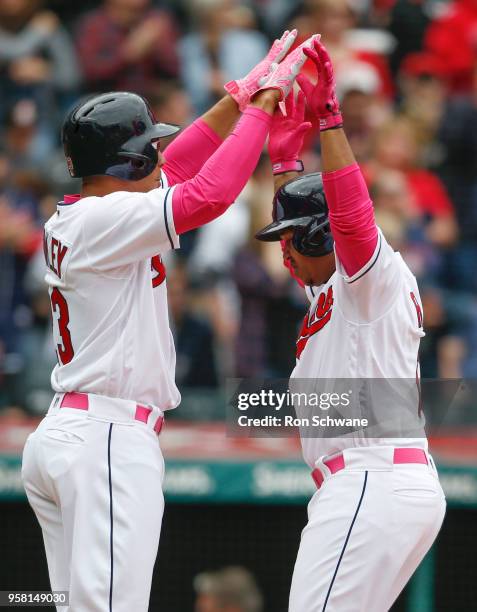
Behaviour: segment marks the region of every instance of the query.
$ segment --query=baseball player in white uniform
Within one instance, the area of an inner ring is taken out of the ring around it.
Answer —
[[[28,498],[42,528],[52,590],[69,591],[69,612],[142,612],[147,610],[154,562],[157,553],[164,503],[162,489],[164,464],[158,439],[166,411],[177,406],[181,397],[174,381],[175,353],[168,320],[166,274],[161,255],[179,246],[179,235],[220,216],[235,199],[254,170],[266,139],[276,105],[285,99],[305,59],[302,51],[313,39],[286,55],[296,36],[295,30],[275,42],[266,58],[242,80],[226,85],[230,93],[168,146],[165,159],[159,149],[161,139],[175,133],[178,127],[157,123],[146,101],[133,93],[115,92],[99,95],[75,105],[63,125],[63,141],[70,174],[83,178],[82,194],[66,196],[45,226],[44,251],[53,318],[53,334],[59,360],[51,378],[55,395],[46,416],[24,446],[22,476]]]
[[[423,313],[416,280],[399,254],[393,251],[376,225],[368,191],[343,130],[330,59],[324,46],[316,40],[313,48],[304,52],[317,66],[318,81],[315,86],[302,74],[297,79],[302,90],[295,103],[291,95],[287,100],[288,118],[275,116],[270,135],[269,151],[277,181],[272,223],[256,235],[261,240],[281,240],[285,264],[306,289],[311,303],[297,341],[297,359],[291,383],[306,379],[414,380],[418,371],[418,350],[423,331]],[[445,500],[424,434],[368,437],[361,430],[341,437],[311,436],[309,430],[302,438],[303,455],[311,470],[317,489],[308,506],[308,522],[303,531],[293,576],[289,605],[290,612],[384,612],[390,608],[436,538],[445,514]],[[323,174],[297,175],[304,168],[298,158],[304,133],[311,127],[304,120],[304,102],[320,122]],[[399,404],[391,406],[399,419]]]

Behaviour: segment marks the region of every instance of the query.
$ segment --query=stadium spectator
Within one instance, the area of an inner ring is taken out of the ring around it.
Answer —
[[[50,381],[51,372],[57,361],[55,346],[51,339],[51,307],[48,292],[44,290],[44,259],[42,246],[29,260],[24,277],[24,292],[28,299],[29,313],[29,325],[23,328],[19,337],[18,351],[21,358],[21,382],[17,389],[17,396],[21,406],[30,414],[40,415],[44,414],[44,406],[50,402],[52,395]],[[42,205],[46,217],[56,209],[56,202],[51,197],[46,197]]]
[[[440,252],[427,239],[420,226],[413,200],[413,195],[404,173],[398,170],[385,170],[380,172],[371,186],[371,190],[377,222],[392,247],[400,253],[418,280],[426,319],[426,335],[421,342],[420,354],[421,374],[422,378],[458,378],[464,376],[474,376],[476,372],[476,363],[477,303],[473,296],[460,292],[446,290],[439,286],[439,273],[442,262]]]
[[[224,91],[222,83],[238,75],[265,53],[268,39],[284,20],[299,25],[301,38],[320,30],[337,66],[337,84],[348,136],[372,186],[378,220],[392,244],[401,251],[421,283],[428,333],[423,344],[423,370],[427,375],[477,372],[477,326],[473,318],[477,289],[477,52],[471,35],[477,20],[477,0],[454,0],[433,23],[436,3],[410,0],[259,0],[194,0],[177,3],[170,0],[86,0],[80,4],[39,0],[0,0],[0,305],[0,397],[0,403],[33,409],[43,387],[41,368],[26,368],[36,375],[27,379],[24,367],[34,353],[42,354],[46,364],[52,357],[43,343],[47,301],[33,288],[28,270],[42,263],[37,250],[41,223],[61,194],[77,190],[66,171],[63,155],[57,157],[58,134],[56,122],[80,82],[79,62],[84,68],[87,90],[131,89],[147,95],[160,119],[182,125]],[[200,380],[215,388],[228,373],[285,375],[292,367],[295,326],[306,309],[294,284],[287,285],[266,250],[258,252],[255,243],[248,239],[248,228],[269,205],[272,196],[267,161],[263,161],[234,209],[207,229],[182,236],[178,271],[169,273],[170,291],[176,295],[177,333],[182,334],[181,385],[196,384],[193,372],[213,360],[211,380],[201,373]],[[308,170],[320,170],[318,132],[310,133],[303,157]],[[77,25],[78,62],[63,23],[47,6]],[[182,37],[167,7],[185,18],[191,16],[189,34]],[[390,52],[397,78],[392,82],[386,62]],[[190,340],[188,319],[197,321],[197,337]],[[209,357],[198,362],[198,348],[203,342]],[[389,31],[399,40],[393,51]],[[45,179],[58,191],[52,195]],[[451,96],[447,90],[447,77],[451,79]],[[178,49],[185,62],[179,66]],[[389,94],[398,90],[397,101]]]
[[[477,132],[475,128],[477,124],[477,57],[473,74],[473,90],[467,95],[449,99],[443,114],[438,136],[445,155],[442,164],[442,172],[451,193],[457,205],[458,214],[461,221],[462,234],[464,238],[475,240],[477,236]]]
[[[447,95],[445,76],[445,72],[440,62],[429,52],[410,53],[401,64],[398,76],[398,82],[401,94],[400,109],[401,114],[411,119],[422,144],[425,148],[424,153],[430,164],[435,163],[439,158],[440,152],[433,150],[437,131],[439,127],[444,109]]]
[[[476,244],[477,234],[477,132],[475,128],[477,124],[477,62],[473,74],[473,89],[469,94],[448,99],[438,134],[438,141],[444,155],[440,170],[456,206],[461,238],[449,261],[449,265],[447,282],[448,286],[472,292],[477,292],[477,248]]]
[[[156,81],[169,78],[175,78],[178,74],[178,62],[176,50],[177,36],[176,26],[170,14],[163,10],[154,8],[149,0],[104,0],[101,7],[87,14],[81,21],[77,31],[76,42],[87,89],[91,91],[126,90],[145,95]]]
[[[420,213],[415,203],[415,196],[404,172],[397,169],[384,169],[377,173],[370,185],[377,221],[393,248],[401,253],[409,267],[420,283],[429,282],[438,283],[442,263],[441,251],[427,238]]]
[[[472,87],[473,72],[477,50],[476,34],[477,28],[477,0],[454,0],[447,5],[445,12],[430,23],[425,35],[425,47],[436,57],[443,67],[448,78],[453,93],[469,92]]]
[[[248,0],[248,4],[252,4],[257,12],[260,22],[261,27],[271,40],[280,36],[284,29],[286,29],[286,25],[301,3],[301,0]]]
[[[13,383],[22,370],[23,364],[19,351],[19,340],[22,329],[30,323],[29,317],[28,298],[24,290],[23,280],[28,260],[36,250],[41,241],[41,234],[36,218],[37,201],[25,177],[17,178],[17,184],[12,180],[7,187],[6,180],[2,182],[0,176],[0,377],[7,393],[0,401],[7,405],[16,404],[18,400],[17,388],[22,385],[20,380],[15,390]],[[5,158],[0,158],[0,173],[9,172],[9,166]]]
[[[389,11],[387,19],[389,31],[395,38],[398,43],[395,47],[390,57],[390,64],[393,74],[396,75],[400,68],[402,60],[410,54],[421,51],[426,30],[431,19],[432,2],[424,0],[379,0],[374,3],[380,5],[380,9],[385,9],[386,4]]]
[[[51,119],[56,117],[58,98],[74,91],[79,83],[79,74],[74,49],[67,32],[52,12],[44,9],[42,0],[1,0],[0,5],[0,89],[2,93],[0,100],[0,121],[8,107],[19,99],[32,98],[37,104],[46,129],[57,126]],[[67,96],[63,101],[67,103]]]
[[[194,580],[194,588],[196,593],[194,612],[261,612],[263,608],[263,598],[252,574],[244,568],[239,566],[229,566],[213,572],[205,572],[196,576]]]
[[[302,292],[298,286],[291,278],[287,269],[282,265],[281,258],[277,258],[277,245],[257,241],[254,237],[256,232],[269,221],[270,202],[273,198],[273,185],[270,179],[270,166],[262,160],[255,173],[246,195],[250,211],[249,231],[247,243],[236,253],[232,276],[240,297],[240,313],[239,326],[235,346],[235,376],[240,377],[286,377],[294,363],[294,346],[299,323],[303,317],[304,304]]]
[[[19,169],[27,170],[32,169],[38,170],[52,152],[52,139],[46,135],[40,128],[37,105],[32,99],[22,99],[15,103],[6,113],[3,134],[3,148],[12,170]]]
[[[228,81],[239,78],[254,66],[267,53],[268,41],[264,35],[255,29],[254,14],[241,8],[235,0],[192,0],[192,17],[196,28],[184,37],[180,43],[182,78],[193,105],[196,114],[201,114],[223,95],[223,85]]]
[[[392,46],[390,37],[384,31],[372,29],[356,31],[357,16],[355,12],[353,3],[349,0],[304,0],[302,9],[291,22],[292,27],[296,27],[300,33],[297,39],[297,45],[316,32],[320,33],[333,61],[334,70],[337,80],[342,71],[351,63],[358,61],[370,64],[376,71],[379,78],[379,93],[391,98],[394,93],[394,87],[387,60],[387,55],[391,50]],[[305,70],[309,71],[310,76],[314,77],[313,67],[310,61],[305,64]]]
[[[353,62],[340,72],[337,82],[337,94],[339,98],[342,111],[346,124],[346,133],[358,162],[365,162],[371,154],[371,146],[374,134],[377,128],[389,118],[392,112],[392,108],[387,99],[379,94],[379,78],[375,69],[370,65],[363,62]]]
[[[196,388],[203,387],[215,389],[218,385],[218,378],[214,352],[214,341],[212,329],[207,321],[193,312],[191,308],[191,292],[189,288],[187,274],[185,268],[179,265],[175,267],[168,276],[168,298],[171,317],[171,326],[175,338],[176,354],[176,383],[180,386]]]
[[[148,92],[146,96],[156,117],[160,117],[163,122],[177,125],[184,127],[192,121],[193,111],[188,95],[178,81],[172,80],[157,84]]]
[[[383,170],[388,169],[398,170],[404,173],[417,211],[421,218],[426,237],[431,243],[439,247],[446,248],[451,246],[455,243],[457,236],[457,227],[453,205],[441,180],[433,173],[419,166],[421,151],[416,130],[412,122],[403,117],[396,117],[381,127],[376,134],[374,146],[374,155],[365,168],[365,172],[368,182],[372,182]]]

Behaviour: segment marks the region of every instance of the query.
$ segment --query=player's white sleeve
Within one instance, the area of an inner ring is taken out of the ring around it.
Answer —
[[[346,273],[335,251],[338,277],[336,285],[339,305],[346,319],[356,323],[366,323],[374,321],[385,314],[393,305],[395,301],[403,280],[402,260],[387,242],[380,230],[378,230],[378,239],[374,253],[366,264],[356,273],[350,277]]]
[[[115,268],[133,263],[179,247],[179,239],[175,231],[172,208],[172,199],[174,187],[165,189],[155,189],[145,193],[118,192],[99,198],[91,198],[84,219],[82,237],[87,251],[89,263],[93,268],[100,270]]]

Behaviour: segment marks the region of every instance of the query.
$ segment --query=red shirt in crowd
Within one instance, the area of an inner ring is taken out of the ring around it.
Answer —
[[[432,217],[445,217],[454,216],[455,213],[453,204],[442,181],[433,173],[425,169],[417,168],[403,172],[411,195],[418,212],[423,215],[428,215]],[[372,165],[362,164],[361,168],[368,187],[371,186],[378,172]]]
[[[428,214],[433,217],[453,216],[454,212],[453,205],[441,180],[434,174],[424,169],[415,169],[405,173],[411,191],[419,210],[423,214]]]
[[[474,67],[477,62],[477,0],[455,0],[441,17],[432,22],[429,26],[425,36],[425,47],[436,56],[441,63],[449,79],[450,85],[454,93],[469,91],[471,87]]]
[[[139,23],[154,19],[160,20],[163,26],[161,35],[152,50],[140,60],[130,63],[125,57],[122,50],[129,35],[136,25],[132,27],[125,27],[118,24],[112,19],[106,8],[101,8],[86,15],[78,29],[76,40],[79,56],[84,76],[89,89],[114,90],[124,90],[144,94],[150,89],[151,83],[161,77],[176,77],[178,73],[177,34],[172,18],[164,11],[152,10],[147,12]]]

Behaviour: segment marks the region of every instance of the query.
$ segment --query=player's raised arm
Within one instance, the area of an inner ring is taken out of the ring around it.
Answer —
[[[304,50],[305,54],[315,63],[318,75],[317,85],[313,85],[304,75],[299,75],[297,81],[305,94],[308,107],[319,118],[323,171],[323,183],[329,210],[329,219],[338,257],[348,277],[352,277],[364,267],[374,255],[378,239],[378,230],[375,223],[372,203],[363,177],[349,144],[343,128],[343,123],[335,90],[335,83],[331,61],[327,51],[320,41],[315,40],[312,48]]]
[[[180,234],[205,224],[222,214],[235,200],[244,187],[255,168],[267,137],[277,103],[284,102],[305,59],[302,51],[313,43],[313,36],[286,57],[270,75],[266,78],[265,82],[259,82],[260,88],[252,94],[253,101],[246,108],[240,120],[231,133],[194,178],[176,186],[173,195],[173,213],[176,232]]]
[[[230,82],[225,85],[226,95],[209,110],[195,121],[168,146],[165,151],[165,164],[163,168],[170,186],[193,178],[230,133],[240,115],[249,105],[252,94],[256,92],[274,70],[278,64],[286,55],[296,39],[297,30],[290,31],[286,30],[280,39],[275,40],[266,57],[243,78],[239,80]]]
[[[305,121],[305,97],[303,92],[298,92],[297,96],[290,94],[286,100],[286,117],[280,111],[276,111],[273,117],[269,136],[268,149],[274,180],[275,206],[278,192],[283,185],[296,178],[304,169],[303,162],[299,159],[303,146],[303,142],[307,132],[311,129],[312,123]],[[285,241],[281,240],[281,245],[283,257],[283,262],[293,278],[303,287],[303,282],[295,273],[289,259],[285,255]]]

